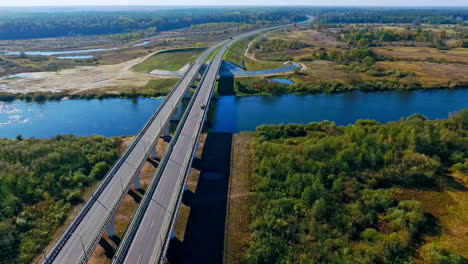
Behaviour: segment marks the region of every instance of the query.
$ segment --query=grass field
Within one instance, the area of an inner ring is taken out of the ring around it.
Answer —
[[[384,61],[382,62],[378,62],[378,65],[386,69],[403,70],[412,73],[413,76],[409,76],[404,78],[414,78],[421,83],[423,87],[451,86],[458,83],[468,83],[468,67],[466,66],[455,64],[444,64],[421,61],[411,62],[413,61]]]
[[[196,48],[191,49],[185,49],[170,51],[162,52],[154,55],[137,65],[135,65],[132,69],[137,72],[149,72],[156,69],[165,70],[176,71],[178,70],[188,63],[194,60],[203,50],[202,48]]]
[[[171,79],[166,79],[150,80],[145,87],[140,90],[141,93],[147,94],[151,96],[156,96],[165,95],[169,93],[178,81],[180,79],[176,78],[169,78]]]
[[[468,49],[464,48],[457,48],[450,50],[439,50],[435,48],[423,47],[380,47],[372,49],[374,52],[380,55],[397,59],[398,60],[413,60],[436,61],[443,61],[453,63],[459,63],[468,64]]]
[[[245,52],[248,47],[249,43],[259,35],[255,35],[250,37],[240,40],[230,47],[226,53],[224,59],[236,64],[239,66],[245,66],[246,70],[259,70],[275,68],[281,67],[282,63],[276,62],[256,60],[245,56]]]

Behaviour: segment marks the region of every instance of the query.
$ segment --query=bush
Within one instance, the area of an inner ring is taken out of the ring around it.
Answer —
[[[90,176],[91,177],[94,179],[99,180],[103,178],[109,169],[110,168],[108,164],[106,162],[102,161],[95,164],[95,165],[91,171]]]
[[[422,238],[430,228],[428,219],[419,202],[413,201],[398,201],[394,196],[392,187],[416,188],[432,186],[437,189],[447,180],[447,175],[440,173],[466,160],[468,151],[465,141],[466,132],[462,125],[465,109],[448,120],[432,121],[418,114],[400,121],[383,124],[369,120],[362,120],[346,127],[338,126],[331,122],[312,123],[305,125],[264,125],[257,128],[253,144],[255,170],[253,192],[255,203],[251,211],[252,220],[243,263],[302,263],[306,260],[314,263],[409,263],[424,242]],[[426,252],[425,263],[466,263],[462,257],[438,249]]]

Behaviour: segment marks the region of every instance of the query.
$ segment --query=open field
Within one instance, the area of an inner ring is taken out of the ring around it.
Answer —
[[[416,80],[421,83],[423,87],[427,87],[452,86],[456,84],[468,83],[468,67],[465,65],[449,64],[445,64],[426,62],[393,61],[384,61],[382,62],[378,62],[377,64],[387,69],[403,70],[411,73],[414,75],[403,78],[403,80],[408,79]]]
[[[309,44],[314,47],[330,47],[334,48],[338,46],[342,46],[346,43],[339,41],[337,41],[335,37],[329,35],[324,32],[316,31],[318,30],[307,28],[303,29],[299,29],[295,28],[297,29],[292,29],[284,31],[280,31],[270,34],[274,37],[279,37],[288,39],[292,39],[308,43]]]
[[[177,71],[187,64],[195,60],[197,57],[204,49],[200,48],[201,49],[184,49],[167,51],[158,53],[148,58],[141,63],[134,66],[132,68],[133,71],[147,73],[156,69],[162,70]]]
[[[245,67],[246,70],[259,70],[275,68],[281,67],[283,63],[279,62],[264,61],[256,59],[254,55],[250,53],[250,48],[252,41],[254,41],[257,35],[255,36],[243,39],[237,42],[229,48],[225,55],[225,59],[241,67]]]
[[[413,61],[411,60],[435,61],[439,61],[443,62],[468,64],[468,49],[464,48],[457,48],[449,50],[439,50],[435,48],[423,47],[377,47],[372,50],[377,54],[392,58],[399,60],[405,60]]]
[[[289,92],[309,92],[325,91],[328,89],[316,88],[329,84],[333,85],[339,83],[345,86],[345,90],[363,89],[367,88],[381,90],[395,90],[421,88],[425,89],[445,87],[465,87],[468,83],[468,71],[466,66],[468,62],[468,48],[438,49],[428,46],[435,45],[429,42],[407,41],[380,41],[377,48],[346,43],[345,31],[358,29],[371,31],[385,29],[394,32],[407,32],[408,25],[352,24],[336,28],[332,26],[318,29],[309,27],[292,28],[261,35],[243,42],[239,42],[234,54],[244,54],[245,65],[252,61],[265,66],[271,63],[278,63],[282,61],[292,60],[300,63],[307,69],[295,74],[290,74],[289,78],[300,83],[301,87],[297,89],[293,87]],[[441,26],[426,28],[438,32],[445,32],[447,37],[443,40],[448,43],[452,41],[460,42],[460,33],[463,27],[454,25],[448,28]],[[238,82],[245,83],[252,82],[253,78],[237,78]],[[371,57],[370,63],[362,63],[366,56]],[[358,56],[359,52],[365,52],[369,55]],[[237,55],[233,60],[243,58]],[[264,90],[257,94],[265,94]]]
[[[0,80],[0,84],[6,84],[8,88],[3,92],[24,94],[31,93],[43,93],[78,94],[119,94],[125,92],[137,91],[141,88],[147,86],[149,81],[161,80],[161,77],[133,71],[130,69],[135,65],[145,60],[153,54],[150,54],[144,57],[131,60],[118,64],[91,66],[81,66],[56,72],[41,72],[25,73],[19,78]],[[149,84],[150,88],[154,89],[155,82]]]
[[[243,24],[235,23],[212,23],[208,25],[199,25],[188,28],[160,33],[153,37],[145,38],[149,43],[144,46],[132,46],[141,41],[133,41],[124,43],[117,49],[94,53],[95,58],[84,60],[59,60],[53,57],[40,57],[41,61],[35,61],[38,56],[29,56],[25,58],[18,58],[21,56],[0,56],[0,65],[5,64],[5,67],[0,67],[0,76],[8,76],[12,74],[21,73],[21,78],[0,79],[0,91],[3,95],[26,94],[36,95],[43,94],[47,96],[60,95],[104,95],[139,94],[153,96],[152,92],[148,94],[147,91],[168,91],[167,84],[172,81],[163,81],[164,77],[160,77],[144,73],[148,68],[159,67],[175,70],[180,68],[201,50],[187,47],[208,46],[234,35],[256,28],[255,26],[247,27]],[[39,43],[36,49],[33,41],[27,40],[10,41],[8,45],[3,45],[13,51],[12,45],[19,44],[21,50],[38,50],[57,39],[34,40]],[[159,51],[173,48],[180,48],[192,50],[178,54],[174,59],[170,54],[152,57]],[[103,44],[92,37],[83,37],[81,49],[87,49],[86,43],[88,39],[91,48],[111,48],[116,46],[109,45],[93,46],[96,42]],[[68,47],[69,39],[65,38],[57,38],[61,42],[63,47]],[[151,59],[138,68],[141,72],[132,71],[132,67],[147,60]],[[162,87],[154,87],[160,82]],[[171,59],[170,63],[160,60],[166,60]]]

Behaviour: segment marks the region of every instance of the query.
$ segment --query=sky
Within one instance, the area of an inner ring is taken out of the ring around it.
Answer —
[[[126,0],[0,0],[0,6],[83,6],[110,5],[114,6],[119,5],[154,5],[158,6],[171,4],[171,6],[178,5],[186,6],[209,5],[258,5],[262,6],[269,5],[277,5],[290,6],[295,5],[318,6],[468,6],[468,0],[449,0],[445,1],[437,0],[357,0],[238,0],[234,1],[206,0]]]

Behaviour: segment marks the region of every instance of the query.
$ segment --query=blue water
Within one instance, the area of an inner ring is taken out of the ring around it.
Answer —
[[[361,119],[373,119],[384,123],[397,120],[415,113],[420,113],[431,119],[447,119],[449,114],[468,107],[468,90],[438,90],[436,91],[389,92],[364,93],[360,92],[338,94],[300,95],[266,96],[248,96],[244,97],[228,96],[222,96],[214,103],[211,115],[213,131],[222,132],[229,132],[252,131],[261,124],[304,123],[327,120],[333,121],[340,125],[346,125]]]
[[[340,125],[346,125],[360,119],[374,119],[384,123],[397,120],[415,113],[420,113],[432,119],[438,119],[447,118],[449,114],[468,107],[468,90],[438,90],[434,91],[393,92],[364,93],[360,92],[338,94],[264,96],[250,96],[244,97],[222,96],[213,101],[209,114],[211,126],[210,130],[216,132],[228,132],[251,131],[261,124],[302,123],[307,123],[315,121],[330,120]],[[42,103],[28,102],[18,100],[11,102],[0,102],[0,137],[14,138],[18,134],[28,137],[34,136],[40,138],[52,137],[58,134],[75,134],[81,136],[96,134],[107,136],[119,136],[136,134],[164,99],[139,98],[135,99],[76,100],[48,101]],[[179,112],[183,111],[181,106]]]
[[[269,79],[270,81],[282,84],[285,84],[290,85],[295,83],[294,81],[287,79],[277,78],[273,78],[275,79]]]
[[[51,137],[58,134],[73,134],[81,136],[96,134],[107,136],[116,136],[136,134],[163,101],[163,99],[138,98],[134,100],[128,99],[82,100],[47,101],[42,103],[28,102],[18,100],[11,102],[0,102],[0,137],[5,137],[12,138],[19,134],[28,137],[34,136],[40,138]]]
[[[118,49],[116,48],[102,48],[100,49],[89,49],[79,50],[59,51],[29,51],[25,52],[26,55],[37,56],[54,56],[58,55],[71,54],[88,53],[104,51]],[[20,55],[21,53],[22,52],[14,51],[3,51],[3,54],[8,55]]]
[[[56,58],[61,59],[65,59],[63,60],[72,59],[90,59],[94,57],[91,55],[82,55],[80,56],[60,56]]]
[[[130,47],[136,47],[143,46],[151,42],[149,41],[143,41],[143,42],[136,44],[135,44]]]

